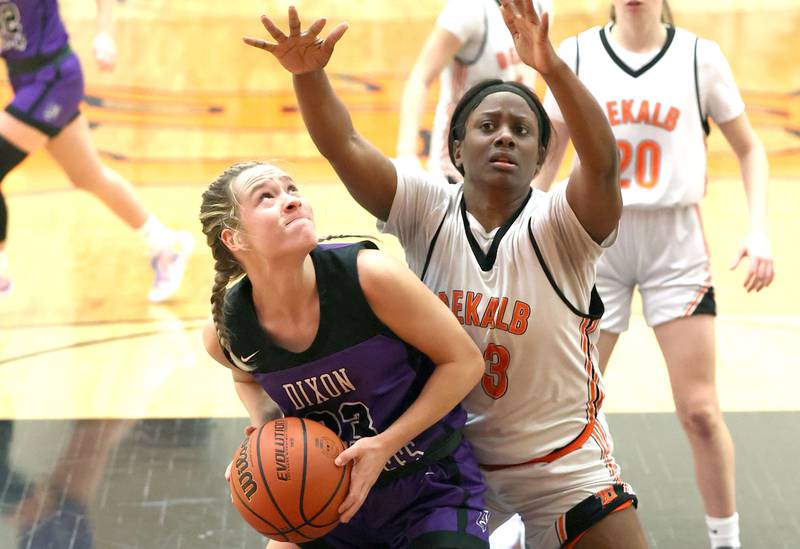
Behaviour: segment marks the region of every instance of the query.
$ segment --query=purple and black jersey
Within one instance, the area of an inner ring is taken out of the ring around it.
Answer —
[[[250,371],[286,416],[302,417],[321,422],[337,433],[347,445],[360,438],[376,435],[393,423],[416,399],[435,366],[426,356],[400,339],[374,315],[360,287],[357,270],[357,253],[363,248],[375,248],[374,244],[365,241],[354,245],[318,247],[311,252],[320,299],[320,325],[315,340],[305,352],[293,353],[273,344],[258,322],[252,299],[252,285],[246,277],[229,290],[226,301],[225,323],[231,333],[231,349],[236,364]],[[442,458],[457,446],[466,417],[465,411],[459,406],[407,445],[386,464],[386,471],[397,470],[411,462]]]
[[[14,117],[51,137],[55,137],[79,115],[79,106],[84,94],[84,81],[79,61],[68,45],[68,36],[59,14],[57,0],[0,0],[0,37],[2,41],[2,55],[7,65],[10,82],[14,91],[14,98],[5,110]]]
[[[52,55],[68,44],[68,35],[59,14],[58,0],[0,0],[0,38],[2,42],[2,57],[11,62],[19,60]]]
[[[403,342],[375,316],[360,287],[356,259],[360,249],[377,247],[368,241],[354,245],[321,245],[311,252],[320,300],[320,324],[314,341],[306,351],[295,354],[273,344],[259,323],[252,299],[252,285],[246,277],[227,292],[224,321],[230,333],[232,350],[225,355],[238,367],[251,373],[287,416],[303,417],[326,424],[348,445],[363,437],[375,436],[396,420],[417,398],[435,365],[419,351]],[[466,417],[465,411],[459,406],[404,447],[385,464],[384,471],[349,524],[340,524],[324,537],[301,545],[304,549],[403,548],[488,548],[488,516],[483,497],[485,486],[469,443],[460,436]]]

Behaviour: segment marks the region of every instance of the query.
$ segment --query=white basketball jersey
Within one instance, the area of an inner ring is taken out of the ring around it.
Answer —
[[[428,169],[434,173],[448,175],[460,181],[462,177],[449,160],[447,133],[451,116],[455,106],[466,90],[484,79],[499,79],[523,82],[525,74],[530,85],[534,71],[521,62],[510,33],[504,23],[500,9],[496,0],[450,0],[441,13],[436,23],[459,38],[463,45],[454,58],[441,73],[439,99],[436,107],[431,138]],[[549,9],[550,1],[534,0],[534,6],[540,12]]]
[[[469,414],[466,431],[480,463],[493,465],[521,463],[553,453],[575,442],[598,415],[604,392],[597,365],[596,341],[602,305],[592,290],[594,282],[594,263],[603,249],[590,239],[568,206],[563,189],[547,194],[535,190],[511,222],[488,233],[464,209],[461,185],[441,185],[433,176],[423,173],[398,172],[398,188],[388,221],[378,227],[399,237],[409,265],[452,311],[483,353],[486,363],[485,376],[463,402]]]
[[[690,205],[699,202],[705,193],[706,175],[706,156],[704,122],[706,114],[701,111],[697,81],[696,54],[697,37],[684,29],[670,27],[665,45],[649,62],[635,71],[619,58],[612,47],[608,27],[594,27],[568,40],[577,41],[577,60],[570,60],[580,79],[593,94],[606,114],[617,141],[620,153],[620,180],[624,206],[636,208],[660,208]]]

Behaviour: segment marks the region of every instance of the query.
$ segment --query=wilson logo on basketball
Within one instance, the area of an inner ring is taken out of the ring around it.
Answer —
[[[278,480],[285,481],[289,481],[291,478],[290,474],[286,435],[286,425],[285,421],[277,420],[274,427],[274,446],[276,473]]]
[[[235,463],[236,469],[239,475],[238,478],[240,487],[243,494],[250,500],[257,490],[257,485],[251,472],[247,470],[249,468],[248,455],[248,448],[249,438],[246,438],[241,445],[238,458]]]

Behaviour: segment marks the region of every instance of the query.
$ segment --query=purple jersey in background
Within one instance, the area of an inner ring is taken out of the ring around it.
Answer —
[[[2,40],[2,57],[8,61],[12,61],[40,56],[50,55],[66,45],[68,41],[68,35],[59,14],[58,4],[57,0],[0,0],[0,40]]]

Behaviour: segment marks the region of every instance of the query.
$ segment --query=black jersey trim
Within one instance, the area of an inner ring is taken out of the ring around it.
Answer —
[[[457,531],[438,531],[428,532],[410,541],[408,549],[447,549],[456,547],[460,549],[485,549],[490,547],[488,542],[463,530]],[[458,513],[459,518],[467,513],[467,509],[459,508]]]
[[[351,345],[381,335],[392,338],[398,337],[377,318],[369,306],[358,279],[345,276],[346,288],[340,287],[324,275],[328,268],[340,269],[333,263],[338,263],[347,268],[346,258],[325,258],[323,254],[336,252],[340,254],[357,253],[363,248],[378,249],[373,242],[364,241],[331,250],[319,246],[310,253],[314,266],[320,305],[320,320],[317,332],[309,347],[297,354],[275,343],[259,322],[252,296],[252,284],[247,276],[230,289],[226,298],[225,322],[231,335],[231,353],[236,355],[258,352],[258,357],[252,363],[255,368],[252,373],[269,373],[294,367],[322,356],[339,352]],[[341,326],[334,326],[334,321],[342,316],[340,300],[344,294],[350,294],[358,301],[348,303],[349,321],[364,324],[353,324],[353,331],[349,332]],[[361,327],[366,329],[368,324],[370,336],[362,339],[358,334]],[[332,338],[331,333],[337,334],[339,339]],[[235,306],[235,315],[231,308]]]
[[[563,541],[565,546],[620,507],[629,502],[634,508],[638,508],[638,497],[629,491],[628,485],[616,483],[604,489],[612,499],[604,501],[597,493],[589,496],[566,512],[564,516],[564,525],[567,535],[567,539]]]
[[[53,64],[58,64],[73,53],[68,43],[50,54],[36,55],[25,58],[13,60],[6,60],[7,67],[10,74],[17,75],[35,72],[48,65]]]
[[[427,254],[423,269],[420,276],[420,280],[424,280],[424,278],[428,269],[433,252],[441,230],[447,217],[447,211],[445,211],[444,215],[430,243]]]
[[[598,321],[604,313],[604,305],[595,285],[593,286],[591,292],[589,309],[588,313],[582,312],[573,305],[566,297],[556,283],[545,261],[529,224],[528,229],[530,239],[538,260],[547,278],[555,292],[566,306],[575,314],[580,317]]]
[[[50,138],[56,137],[61,130],[62,129],[39,121],[32,115],[25,112],[11,104],[10,104],[3,110],[16,119],[36,129],[45,134]]]
[[[530,188],[527,195],[518,209],[498,230],[493,239],[490,247],[488,253],[484,253],[474,236],[471,230],[467,215],[465,199],[462,193],[460,207],[464,228],[465,234],[476,260],[481,268],[485,272],[492,269],[496,260],[497,252],[501,240],[522,212],[530,199],[534,190]]]
[[[441,425],[445,432],[443,435],[433,441],[420,459],[406,464],[396,469],[381,472],[375,484],[378,486],[384,486],[399,478],[419,471],[426,467],[430,464],[441,460],[452,454],[459,446],[463,438],[463,433],[461,429],[456,430],[445,423]]]
[[[580,59],[579,44],[579,38],[580,34],[575,36],[576,48],[575,74],[577,76],[579,76]]]
[[[706,136],[709,136],[711,130],[707,115],[703,113],[700,95],[699,82],[699,72],[698,65],[697,48],[700,37],[696,37],[694,48],[694,73],[696,98],[698,111],[703,129]]]
[[[637,78],[646,72],[651,68],[656,65],[659,60],[665,55],[675,36],[675,28],[671,26],[667,26],[667,37],[665,42],[660,51],[654,56],[652,60],[637,70],[634,70],[621,60],[614,51],[608,40],[605,32],[605,28],[600,28],[600,38],[605,50],[618,67],[631,76]]]

